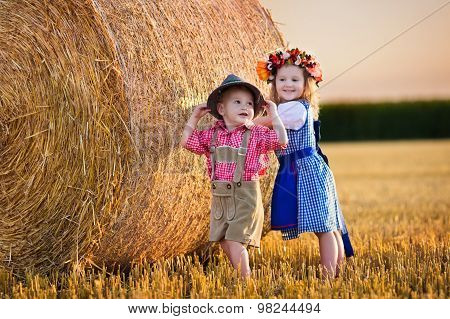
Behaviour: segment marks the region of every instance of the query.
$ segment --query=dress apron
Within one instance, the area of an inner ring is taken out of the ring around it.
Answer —
[[[278,157],[279,164],[280,164],[278,173],[275,180],[272,198],[271,209],[271,228],[274,230],[296,230],[298,226],[297,214],[298,210],[297,195],[297,182],[298,172],[296,166],[297,160],[312,155],[317,152],[314,148],[306,148],[289,154]],[[354,255],[353,249],[341,210],[340,210],[339,219],[339,223],[342,227],[341,228],[342,238],[346,257],[350,257]]]

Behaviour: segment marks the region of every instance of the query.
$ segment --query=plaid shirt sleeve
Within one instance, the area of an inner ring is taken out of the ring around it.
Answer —
[[[274,150],[282,149],[282,147],[279,142],[277,135],[275,131],[264,126],[259,126],[260,125],[257,126],[259,139],[258,146],[262,154],[264,154]]]
[[[209,153],[210,141],[212,137],[212,130],[210,129],[204,130],[200,130],[194,129],[192,133],[189,137],[184,147],[188,150],[196,154],[201,155]]]

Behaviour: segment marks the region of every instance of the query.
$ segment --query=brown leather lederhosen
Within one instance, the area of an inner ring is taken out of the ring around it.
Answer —
[[[227,146],[216,147],[217,130],[214,131],[210,149],[211,167],[211,182],[212,198],[210,220],[210,241],[219,241],[223,239],[231,240],[252,246],[259,247],[264,218],[264,213],[260,188],[258,180],[250,181],[242,181],[245,162],[250,135],[250,130],[247,129],[244,133],[240,148],[238,149]],[[236,167],[232,181],[223,181],[215,180],[215,166],[216,162],[221,162],[236,163]]]

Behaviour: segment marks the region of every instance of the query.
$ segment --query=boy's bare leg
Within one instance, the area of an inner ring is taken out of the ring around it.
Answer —
[[[234,241],[228,240],[221,241],[221,245],[224,250],[229,258],[234,268],[240,272],[241,277],[246,277],[250,276],[251,272],[249,264],[249,256],[247,250],[242,243]],[[224,247],[224,246],[228,249],[228,254]]]
[[[219,242],[221,247],[230,261],[231,261],[231,257],[228,244],[228,241],[223,239]]]

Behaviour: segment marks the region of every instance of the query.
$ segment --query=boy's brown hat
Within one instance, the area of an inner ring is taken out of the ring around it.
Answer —
[[[243,86],[247,88],[252,92],[254,99],[254,117],[257,117],[263,111],[262,104],[264,100],[258,88],[251,84],[243,80],[234,74],[229,74],[225,79],[221,84],[221,85],[214,90],[212,92],[209,96],[207,101],[207,105],[211,110],[210,114],[219,119],[223,119],[222,116],[218,113],[217,106],[219,99],[224,91],[229,88],[233,86]]]

